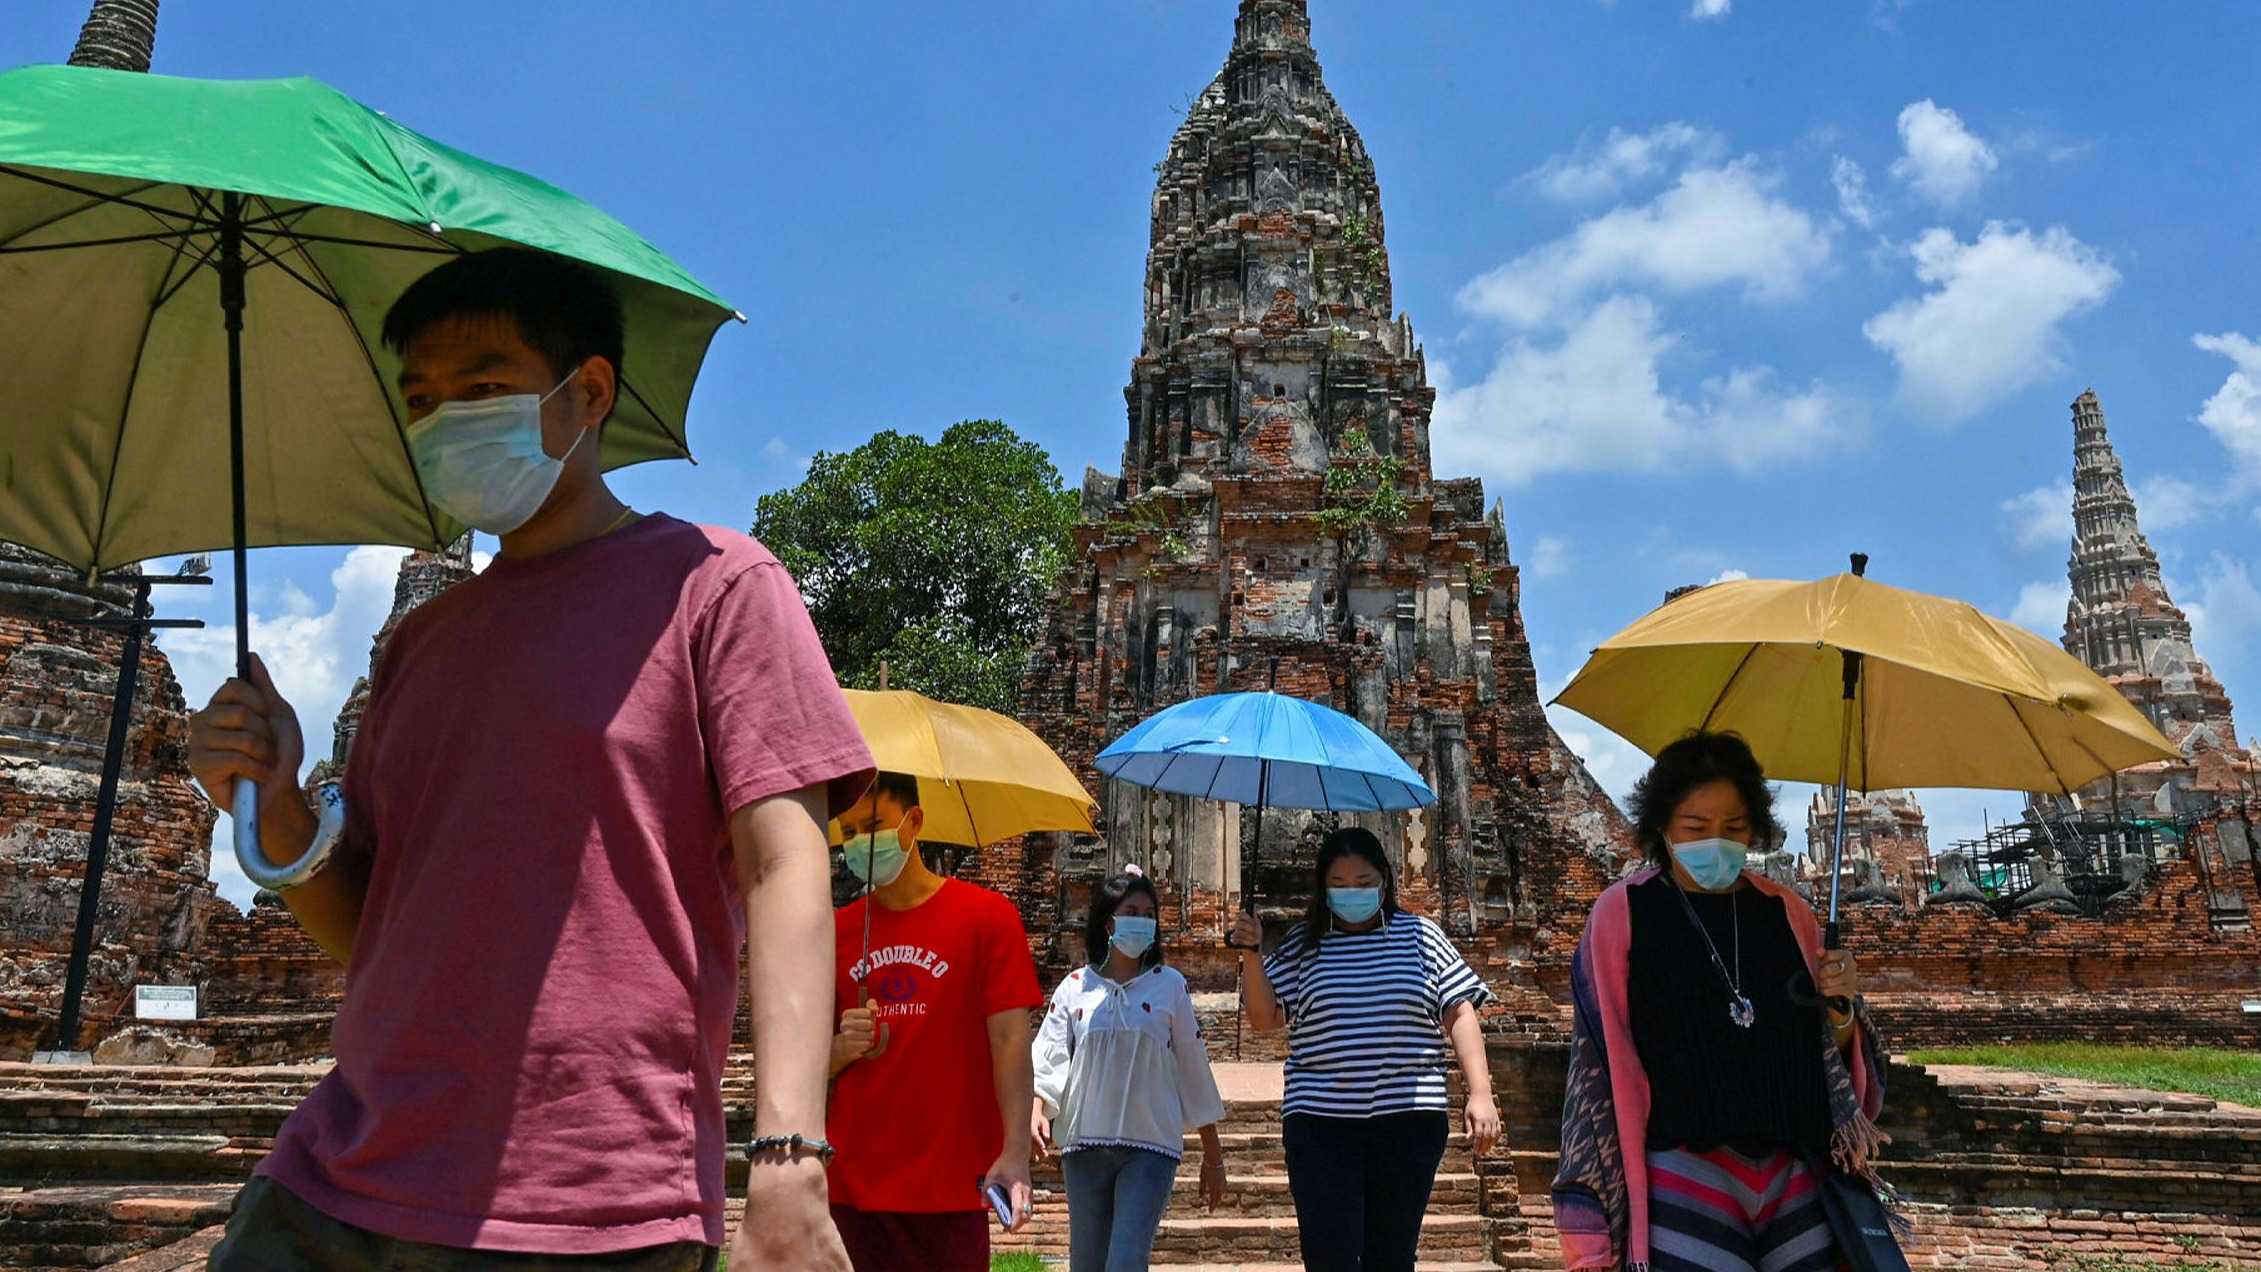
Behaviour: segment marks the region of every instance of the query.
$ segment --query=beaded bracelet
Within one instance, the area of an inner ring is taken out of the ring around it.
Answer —
[[[823,1139],[795,1133],[796,1134],[755,1137],[748,1144],[749,1157],[774,1152],[790,1157],[802,1153],[815,1156],[821,1161],[829,1162],[836,1154],[835,1147]]]

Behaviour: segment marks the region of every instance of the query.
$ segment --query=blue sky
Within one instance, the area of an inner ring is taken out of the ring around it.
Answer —
[[[2239,5],[2002,4],[1429,0],[1416,4],[1312,0],[1315,37],[1329,83],[1376,157],[1398,303],[1423,337],[1438,386],[1437,470],[1478,475],[1503,499],[1541,679],[1558,688],[1588,648],[1679,585],[1729,574],[1819,576],[1864,549],[1879,579],[1961,597],[2055,636],[2063,614],[2072,396],[2098,389],[2177,601],[2196,612],[2200,647],[2249,712],[2261,711],[2256,535],[2261,532],[2261,258],[2252,11]],[[806,456],[890,427],[931,433],[962,417],[997,416],[1048,447],[1071,483],[1087,463],[1114,470],[1123,440],[1122,389],[1135,346],[1151,172],[1186,100],[1213,76],[1230,40],[1230,0],[1120,0],[1096,5],[394,2],[338,7],[240,0],[164,8],[156,69],[212,77],[314,74],[436,138],[552,179],[631,223],[752,317],[718,337],[690,421],[700,465],[648,465],[619,480],[633,503],[742,528],[759,493],[795,479]],[[318,750],[389,600],[391,551],[278,550],[255,557],[255,632],[300,702]],[[0,64],[61,59],[85,11],[81,0],[35,0],[0,31]],[[1926,792],[1937,844],[1965,835],[2015,796]],[[225,631],[167,640],[193,701],[227,668]],[[1636,756],[1569,715],[1560,724],[1618,791],[1637,773]]]

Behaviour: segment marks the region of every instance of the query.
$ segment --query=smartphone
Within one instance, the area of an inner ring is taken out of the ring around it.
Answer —
[[[1014,1214],[1011,1199],[1005,1188],[994,1183],[985,1183],[980,1186],[983,1197],[1004,1228],[1010,1230],[1014,1223]]]

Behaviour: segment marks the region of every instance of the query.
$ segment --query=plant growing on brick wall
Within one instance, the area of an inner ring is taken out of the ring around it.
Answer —
[[[1352,559],[1372,542],[1377,531],[1404,523],[1410,510],[1399,482],[1404,466],[1398,458],[1376,452],[1362,425],[1347,429],[1323,475],[1321,507],[1315,517],[1322,531],[1337,544],[1336,618],[1345,640],[1350,639],[1349,577]]]
[[[1489,594],[1493,586],[1492,572],[1487,564],[1472,561],[1465,567],[1466,577],[1471,597],[1483,597]]]
[[[1375,235],[1371,221],[1362,213],[1352,213],[1344,219],[1340,234],[1351,280],[1360,291],[1374,293],[1386,265],[1384,253]]]
[[[1399,484],[1404,464],[1397,458],[1376,452],[1362,426],[1348,429],[1325,471],[1322,489],[1322,506],[1317,515],[1320,526],[1330,537],[1362,547],[1375,528],[1395,526],[1406,519],[1409,507]]]

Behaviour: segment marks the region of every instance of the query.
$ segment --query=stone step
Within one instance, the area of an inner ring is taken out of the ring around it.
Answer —
[[[1294,1263],[1302,1257],[1296,1221],[1291,1217],[1244,1218],[1232,1217],[1175,1218],[1165,1217],[1157,1234],[1152,1262],[1158,1265],[1208,1264],[1238,1262]],[[1485,1258],[1485,1221],[1477,1215],[1430,1215],[1424,1223],[1420,1251],[1423,1260],[1482,1262]]]

